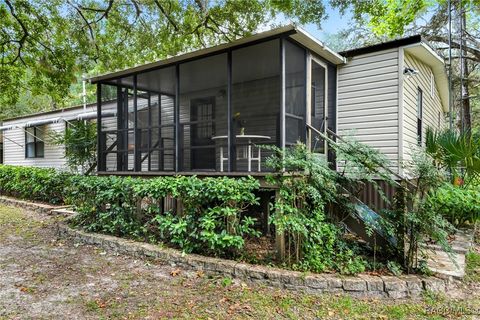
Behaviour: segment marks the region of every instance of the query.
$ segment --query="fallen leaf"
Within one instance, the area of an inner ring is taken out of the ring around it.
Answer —
[[[180,269],[176,269],[172,271],[171,270],[170,274],[173,278],[174,277],[178,276],[181,272],[181,271]]]

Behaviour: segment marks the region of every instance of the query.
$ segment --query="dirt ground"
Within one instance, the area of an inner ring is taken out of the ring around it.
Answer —
[[[460,315],[473,318],[480,314],[479,284],[474,284],[467,300],[436,296],[428,296],[418,301],[388,302],[374,300],[368,301],[339,296],[317,296],[259,287],[251,287],[228,278],[210,279],[199,273],[188,272],[147,260],[137,260],[131,257],[112,254],[91,246],[78,246],[66,241],[57,239],[54,232],[54,219],[18,209],[0,206],[0,319],[168,319],[173,318],[196,319],[268,319],[300,318],[313,319],[371,319],[407,319],[455,317],[459,315],[458,310],[468,310]]]

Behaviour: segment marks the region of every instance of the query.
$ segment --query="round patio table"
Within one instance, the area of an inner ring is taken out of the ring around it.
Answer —
[[[253,157],[252,142],[253,141],[271,140],[271,136],[259,135],[250,135],[245,134],[241,135],[237,135],[235,136],[237,140],[246,140],[247,145],[242,145],[242,147],[246,147],[246,152],[247,156],[246,156],[248,168],[248,172],[251,172],[252,161],[257,161],[258,165],[257,171],[260,172],[261,170],[261,150],[259,147],[258,150],[257,157]],[[223,145],[220,145],[220,171],[224,172],[224,167],[223,165],[224,161],[228,161],[228,157],[224,157],[223,149]],[[222,135],[218,136],[214,136],[210,139],[217,140],[228,139],[228,135]]]

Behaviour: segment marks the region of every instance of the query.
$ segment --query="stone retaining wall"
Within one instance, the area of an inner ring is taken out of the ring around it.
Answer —
[[[250,283],[258,283],[267,286],[295,290],[299,290],[311,293],[343,293],[358,297],[367,297],[398,299],[410,297],[418,297],[423,291],[444,292],[449,288],[450,280],[434,277],[406,276],[399,277],[362,275],[354,276],[342,276],[335,274],[311,274],[264,266],[254,265],[228,260],[203,256],[194,254],[186,254],[174,249],[161,247],[149,244],[101,234],[89,233],[71,228],[63,223],[57,223],[57,233],[59,237],[70,239],[77,243],[95,245],[106,250],[141,258],[146,257],[155,259],[173,266],[195,271],[202,271],[208,275],[215,275],[235,278]],[[25,209],[45,214],[57,214],[70,216],[75,213],[64,208],[66,207],[36,203],[0,196],[0,203]]]
[[[18,207],[27,210],[43,214],[52,214],[52,211],[58,209],[65,208],[65,206],[57,206],[46,204],[26,201],[4,196],[0,196],[0,203],[10,206]]]
[[[449,281],[434,277],[406,276],[397,277],[391,276],[372,276],[368,275],[350,276],[344,276],[329,274],[309,274],[270,267],[246,264],[229,260],[214,258],[193,254],[184,254],[180,251],[169,248],[163,248],[153,245],[101,234],[89,233],[74,229],[64,224],[58,224],[57,229],[59,237],[70,239],[77,243],[95,245],[106,250],[138,257],[150,257],[173,266],[195,271],[202,271],[208,275],[216,275],[235,278],[250,283],[257,283],[272,287],[283,288],[294,290],[299,290],[311,293],[343,293],[358,297],[373,298],[384,298],[397,299],[420,296],[423,291],[444,292],[449,288]]]

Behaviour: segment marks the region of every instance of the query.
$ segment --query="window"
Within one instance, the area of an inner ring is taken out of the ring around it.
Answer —
[[[423,94],[422,90],[418,87],[417,96],[417,139],[418,145],[422,145],[422,127],[423,107]]]
[[[25,158],[44,158],[44,141],[43,137],[44,135],[44,131],[37,127],[28,127],[25,131]]]

